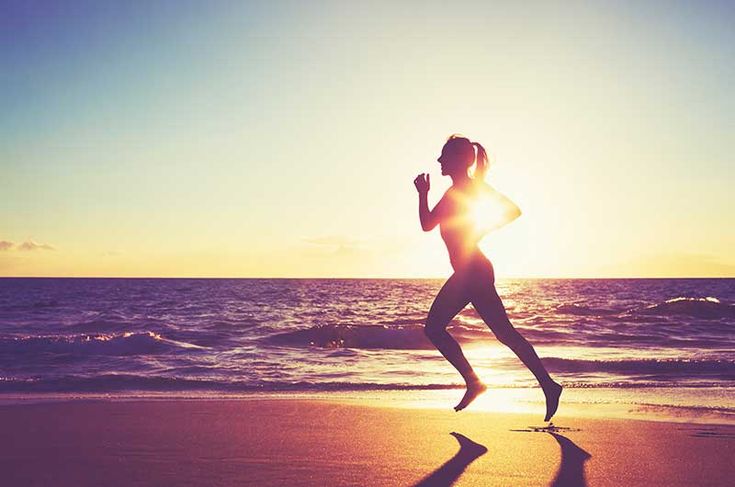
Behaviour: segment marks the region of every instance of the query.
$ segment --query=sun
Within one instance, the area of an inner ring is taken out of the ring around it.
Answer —
[[[469,209],[471,221],[473,222],[476,232],[483,235],[506,224],[510,220],[507,207],[503,205],[501,200],[495,193],[483,193],[473,198],[469,203],[470,209]]]

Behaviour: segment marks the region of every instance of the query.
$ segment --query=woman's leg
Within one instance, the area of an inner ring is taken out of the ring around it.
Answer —
[[[457,411],[467,406],[474,398],[485,390],[486,386],[482,383],[465,357],[458,343],[445,329],[457,313],[463,309],[470,301],[466,291],[466,286],[460,276],[453,274],[443,286],[437,295],[430,309],[425,326],[425,334],[441,353],[458,371],[464,379],[467,385],[467,391],[465,396],[455,408]]]
[[[535,376],[542,388],[546,396],[547,410],[545,421],[549,420],[556,411],[562,387],[553,381],[531,344],[512,326],[501,299],[497,293],[491,280],[489,285],[485,282],[476,284],[473,290],[472,304],[500,342],[509,347]]]

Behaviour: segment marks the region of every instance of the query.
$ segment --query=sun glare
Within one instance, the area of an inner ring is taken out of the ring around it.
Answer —
[[[494,194],[489,194],[483,193],[469,202],[471,218],[474,224],[476,231],[483,234],[502,226],[508,221],[507,210],[500,199]]]

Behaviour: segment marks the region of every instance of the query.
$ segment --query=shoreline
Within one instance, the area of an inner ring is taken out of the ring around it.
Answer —
[[[158,401],[318,401],[342,403],[370,407],[388,407],[392,408],[430,410],[440,412],[452,411],[452,407],[462,395],[462,389],[441,389],[435,390],[283,391],[232,392],[210,391],[140,391],[106,392],[18,393],[0,393],[0,406],[77,401],[107,401],[111,402]],[[735,426],[735,413],[732,408],[713,406],[699,406],[667,404],[665,400],[672,394],[699,396],[700,388],[646,388],[642,400],[627,399],[622,395],[627,394],[631,397],[640,396],[643,391],[639,389],[608,389],[564,388],[559,410],[552,421],[562,418],[634,420],[670,423]],[[543,418],[544,406],[542,392],[537,388],[491,388],[468,407],[470,413],[523,414]],[[735,400],[735,389],[720,389],[719,404],[732,404]]]

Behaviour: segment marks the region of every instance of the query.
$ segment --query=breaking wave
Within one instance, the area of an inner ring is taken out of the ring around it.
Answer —
[[[649,306],[637,311],[640,313],[649,315],[668,316],[688,316],[700,318],[714,319],[719,318],[735,318],[735,305],[720,302],[717,298],[709,297],[702,298],[682,297],[677,297],[658,304]]]
[[[149,332],[127,332],[116,334],[92,334],[0,337],[0,353],[12,355],[31,355],[43,353],[82,355],[102,355],[113,356],[144,355],[165,353],[178,349],[196,349],[201,347],[188,343],[167,339],[158,334]]]
[[[387,326],[381,325],[333,325],[317,325],[306,329],[272,335],[267,339],[270,343],[283,345],[300,346],[314,346],[328,348],[355,348],[378,349],[404,349],[408,350],[433,349],[434,347],[424,334],[424,327],[420,325]]]
[[[565,373],[608,373],[642,375],[651,374],[674,374],[679,377],[691,375],[692,378],[698,378],[705,374],[709,376],[713,374],[722,379],[735,380],[735,362],[726,360],[648,359],[616,360],[584,360],[553,357],[541,359],[550,371]]]

